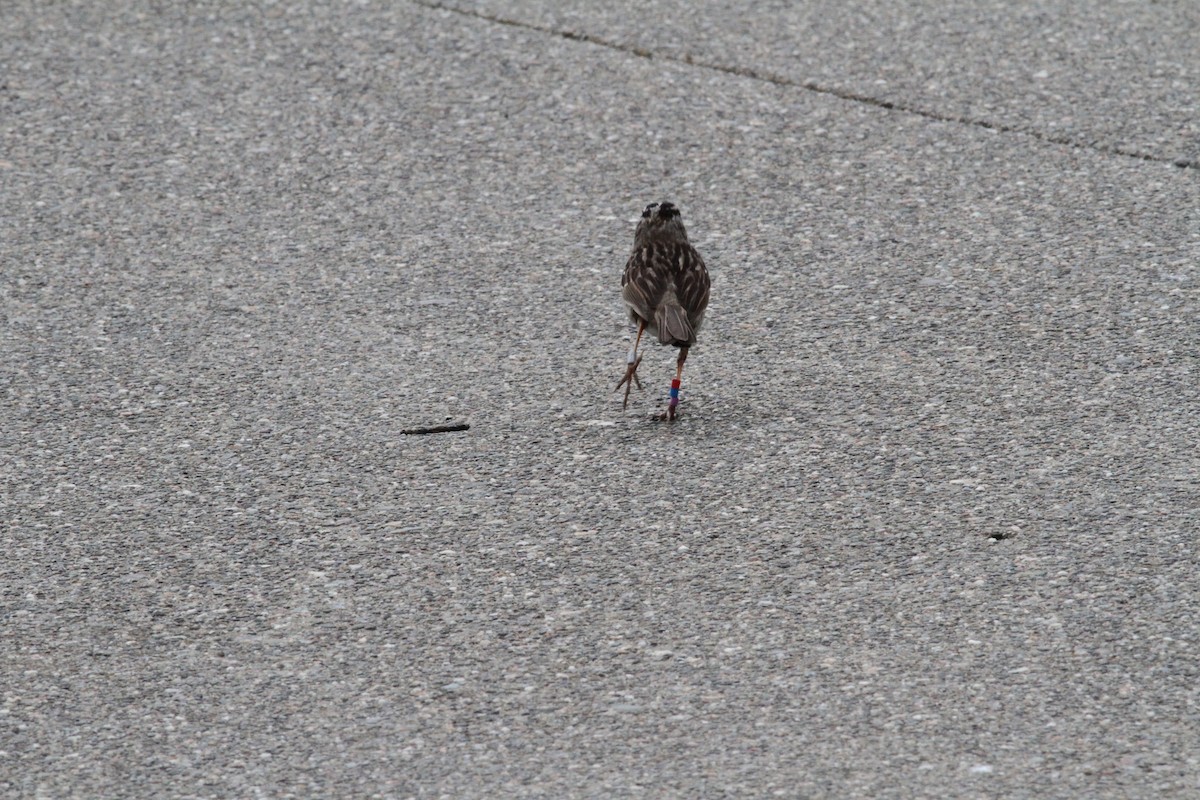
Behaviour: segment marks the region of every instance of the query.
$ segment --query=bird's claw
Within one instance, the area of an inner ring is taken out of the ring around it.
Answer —
[[[623,404],[623,409],[627,408],[628,399],[633,386],[635,383],[640,391],[642,387],[640,380],[637,376],[636,371],[643,357],[639,356],[634,362],[628,365],[626,374],[613,390],[617,392],[623,385],[626,387]]]

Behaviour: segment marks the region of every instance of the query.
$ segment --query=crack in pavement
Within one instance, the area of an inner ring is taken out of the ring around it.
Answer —
[[[560,29],[535,23],[457,7],[427,0],[411,0],[414,4],[428,9],[444,11],[489,22],[588,43],[650,60],[654,59],[692,66],[787,87],[794,87],[844,100],[922,117],[933,121],[956,124],[998,132],[1025,135],[1042,142],[1150,162],[1167,164],[1184,169],[1200,169],[1200,159],[1175,159],[1124,147],[1084,141],[1066,136],[1053,135],[1038,130],[996,121],[943,113],[902,102],[891,101],[847,89],[823,85],[813,81],[798,80],[752,67],[730,65],[698,58],[690,54],[675,56],[655,52],[588,33]]]

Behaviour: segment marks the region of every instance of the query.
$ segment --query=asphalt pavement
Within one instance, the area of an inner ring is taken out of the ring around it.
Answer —
[[[0,66],[0,796],[20,798],[617,798],[1190,798],[1200,796],[1200,283],[1200,9],[1192,2],[759,3],[749,10],[718,2],[140,2],[7,4]],[[642,206],[672,200],[713,275],[712,302],[683,376],[681,420],[661,423],[676,351],[649,346],[628,410],[614,392],[631,338],[618,283]]]

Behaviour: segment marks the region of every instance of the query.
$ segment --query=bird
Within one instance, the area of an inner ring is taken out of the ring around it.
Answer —
[[[637,373],[641,360],[638,350],[643,333],[648,330],[657,337],[660,344],[679,348],[675,378],[671,386],[667,411],[661,418],[670,421],[676,420],[682,372],[689,350],[696,342],[709,300],[711,282],[704,260],[690,243],[678,208],[670,202],[647,204],[635,229],[633,250],[624,268],[621,293],[632,323],[638,327],[636,337],[627,357],[627,371],[614,390],[625,386],[623,409],[627,408],[630,392],[634,383],[642,389]]]

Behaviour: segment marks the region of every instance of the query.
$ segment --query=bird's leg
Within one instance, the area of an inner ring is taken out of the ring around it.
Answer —
[[[627,407],[629,394],[635,382],[640,391],[642,386],[636,374],[637,368],[642,358],[636,354],[645,326],[645,322],[639,322],[638,332],[634,343],[627,357],[627,372],[613,391],[619,390],[622,385],[626,386],[623,405],[623,409]]]
[[[667,420],[672,422],[676,417],[676,409],[678,405],[681,382],[682,371],[688,354],[688,347],[680,347],[680,352],[677,362],[677,371],[675,379],[671,382],[670,397],[668,405]]]

